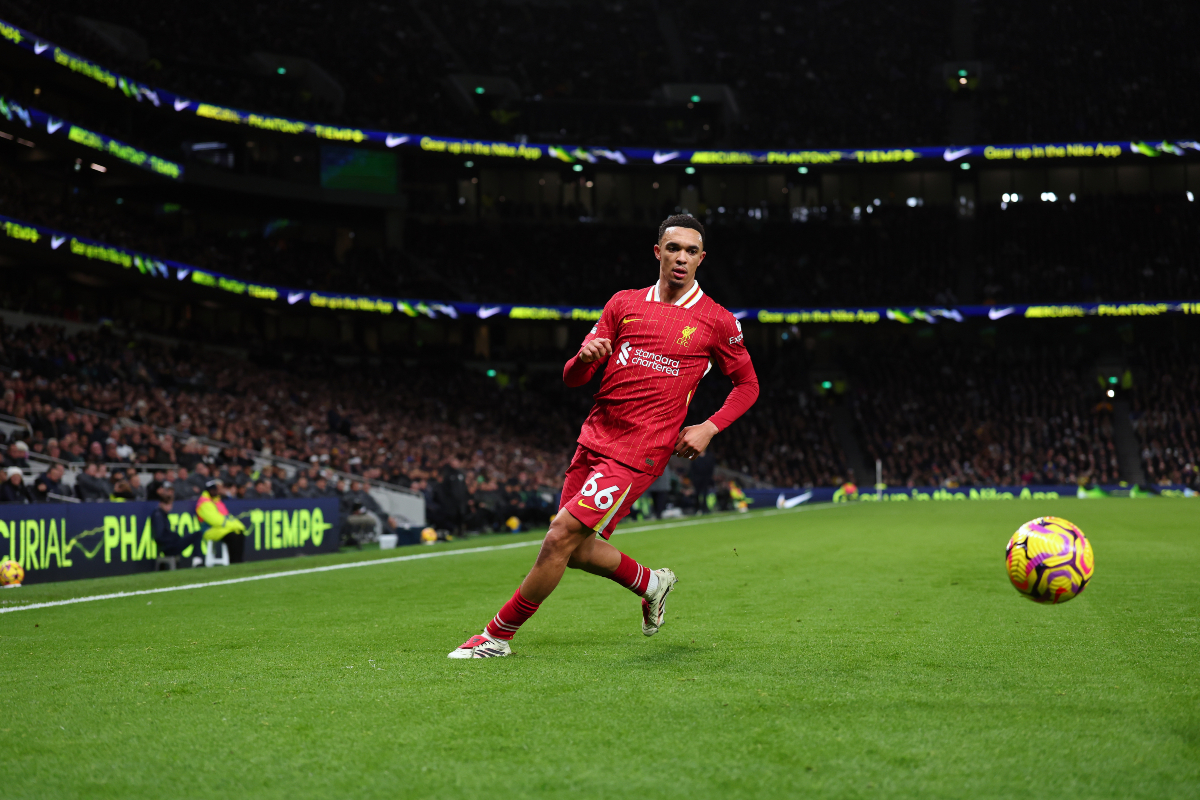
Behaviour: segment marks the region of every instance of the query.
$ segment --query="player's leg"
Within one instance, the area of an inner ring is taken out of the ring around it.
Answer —
[[[560,510],[552,522],[540,549],[534,566],[527,575],[519,588],[521,596],[538,605],[551,594],[558,584],[577,550],[593,541],[593,531],[564,508]]]
[[[449,654],[449,658],[478,658],[506,656],[511,652],[509,642],[522,625],[537,611],[539,606],[553,591],[560,581],[575,550],[592,538],[594,532],[565,509],[560,509],[544,539],[534,566],[513,595],[487,625],[483,633],[470,639]]]
[[[592,537],[575,550],[567,566],[610,579],[640,596],[644,596],[654,576],[652,570],[642,565],[610,544],[608,540]]]
[[[678,581],[674,572],[668,568],[651,570],[618,550],[607,541],[617,526],[631,511],[634,504],[655,480],[656,476],[631,471],[624,476],[628,480],[629,490],[624,495],[619,506],[597,523],[596,528],[602,538],[589,540],[577,549],[568,566],[607,577],[642,598],[642,631],[647,637],[656,634],[664,622],[666,599]],[[620,472],[611,465],[604,465],[610,475],[619,476]]]

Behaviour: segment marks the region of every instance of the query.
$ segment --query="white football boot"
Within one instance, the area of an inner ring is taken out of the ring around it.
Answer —
[[[448,658],[455,659],[489,658],[494,657],[503,657],[511,654],[511,648],[507,641],[490,638],[484,635],[475,635],[448,654]]]
[[[652,636],[658,632],[664,621],[666,599],[678,580],[670,568],[662,568],[652,571],[658,577],[658,586],[652,594],[643,598],[642,603],[643,618],[642,631],[645,636]]]

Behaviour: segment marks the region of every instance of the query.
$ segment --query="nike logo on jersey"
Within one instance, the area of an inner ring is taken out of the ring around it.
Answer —
[[[589,505],[581,500],[578,501],[578,505],[595,511],[599,511],[601,510]]]
[[[624,317],[626,318],[622,319],[620,324],[624,324],[630,322],[639,321],[643,318]]]

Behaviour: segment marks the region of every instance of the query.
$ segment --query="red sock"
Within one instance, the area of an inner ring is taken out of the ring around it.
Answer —
[[[641,596],[645,594],[651,575],[651,570],[622,553],[620,566],[608,577],[622,586]]]
[[[536,612],[540,604],[531,602],[522,597],[519,587],[510,600],[506,602],[499,612],[486,627],[487,634],[496,639],[511,640],[518,629],[526,621]]]

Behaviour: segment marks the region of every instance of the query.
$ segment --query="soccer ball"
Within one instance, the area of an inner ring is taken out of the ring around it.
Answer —
[[[1006,560],[1009,578],[1016,589],[1031,600],[1042,603],[1059,603],[1068,601],[1081,593],[1094,574],[1094,557],[1091,545],[1078,527],[1063,518],[1048,516],[1038,518],[1022,525],[1009,541],[1006,551]]]
[[[21,585],[24,577],[24,569],[18,562],[11,560],[5,560],[0,565],[0,586],[9,587],[16,587]]]
[[[438,539],[437,531],[431,527],[426,527],[421,532],[421,540],[423,544],[432,545],[436,543]]]

